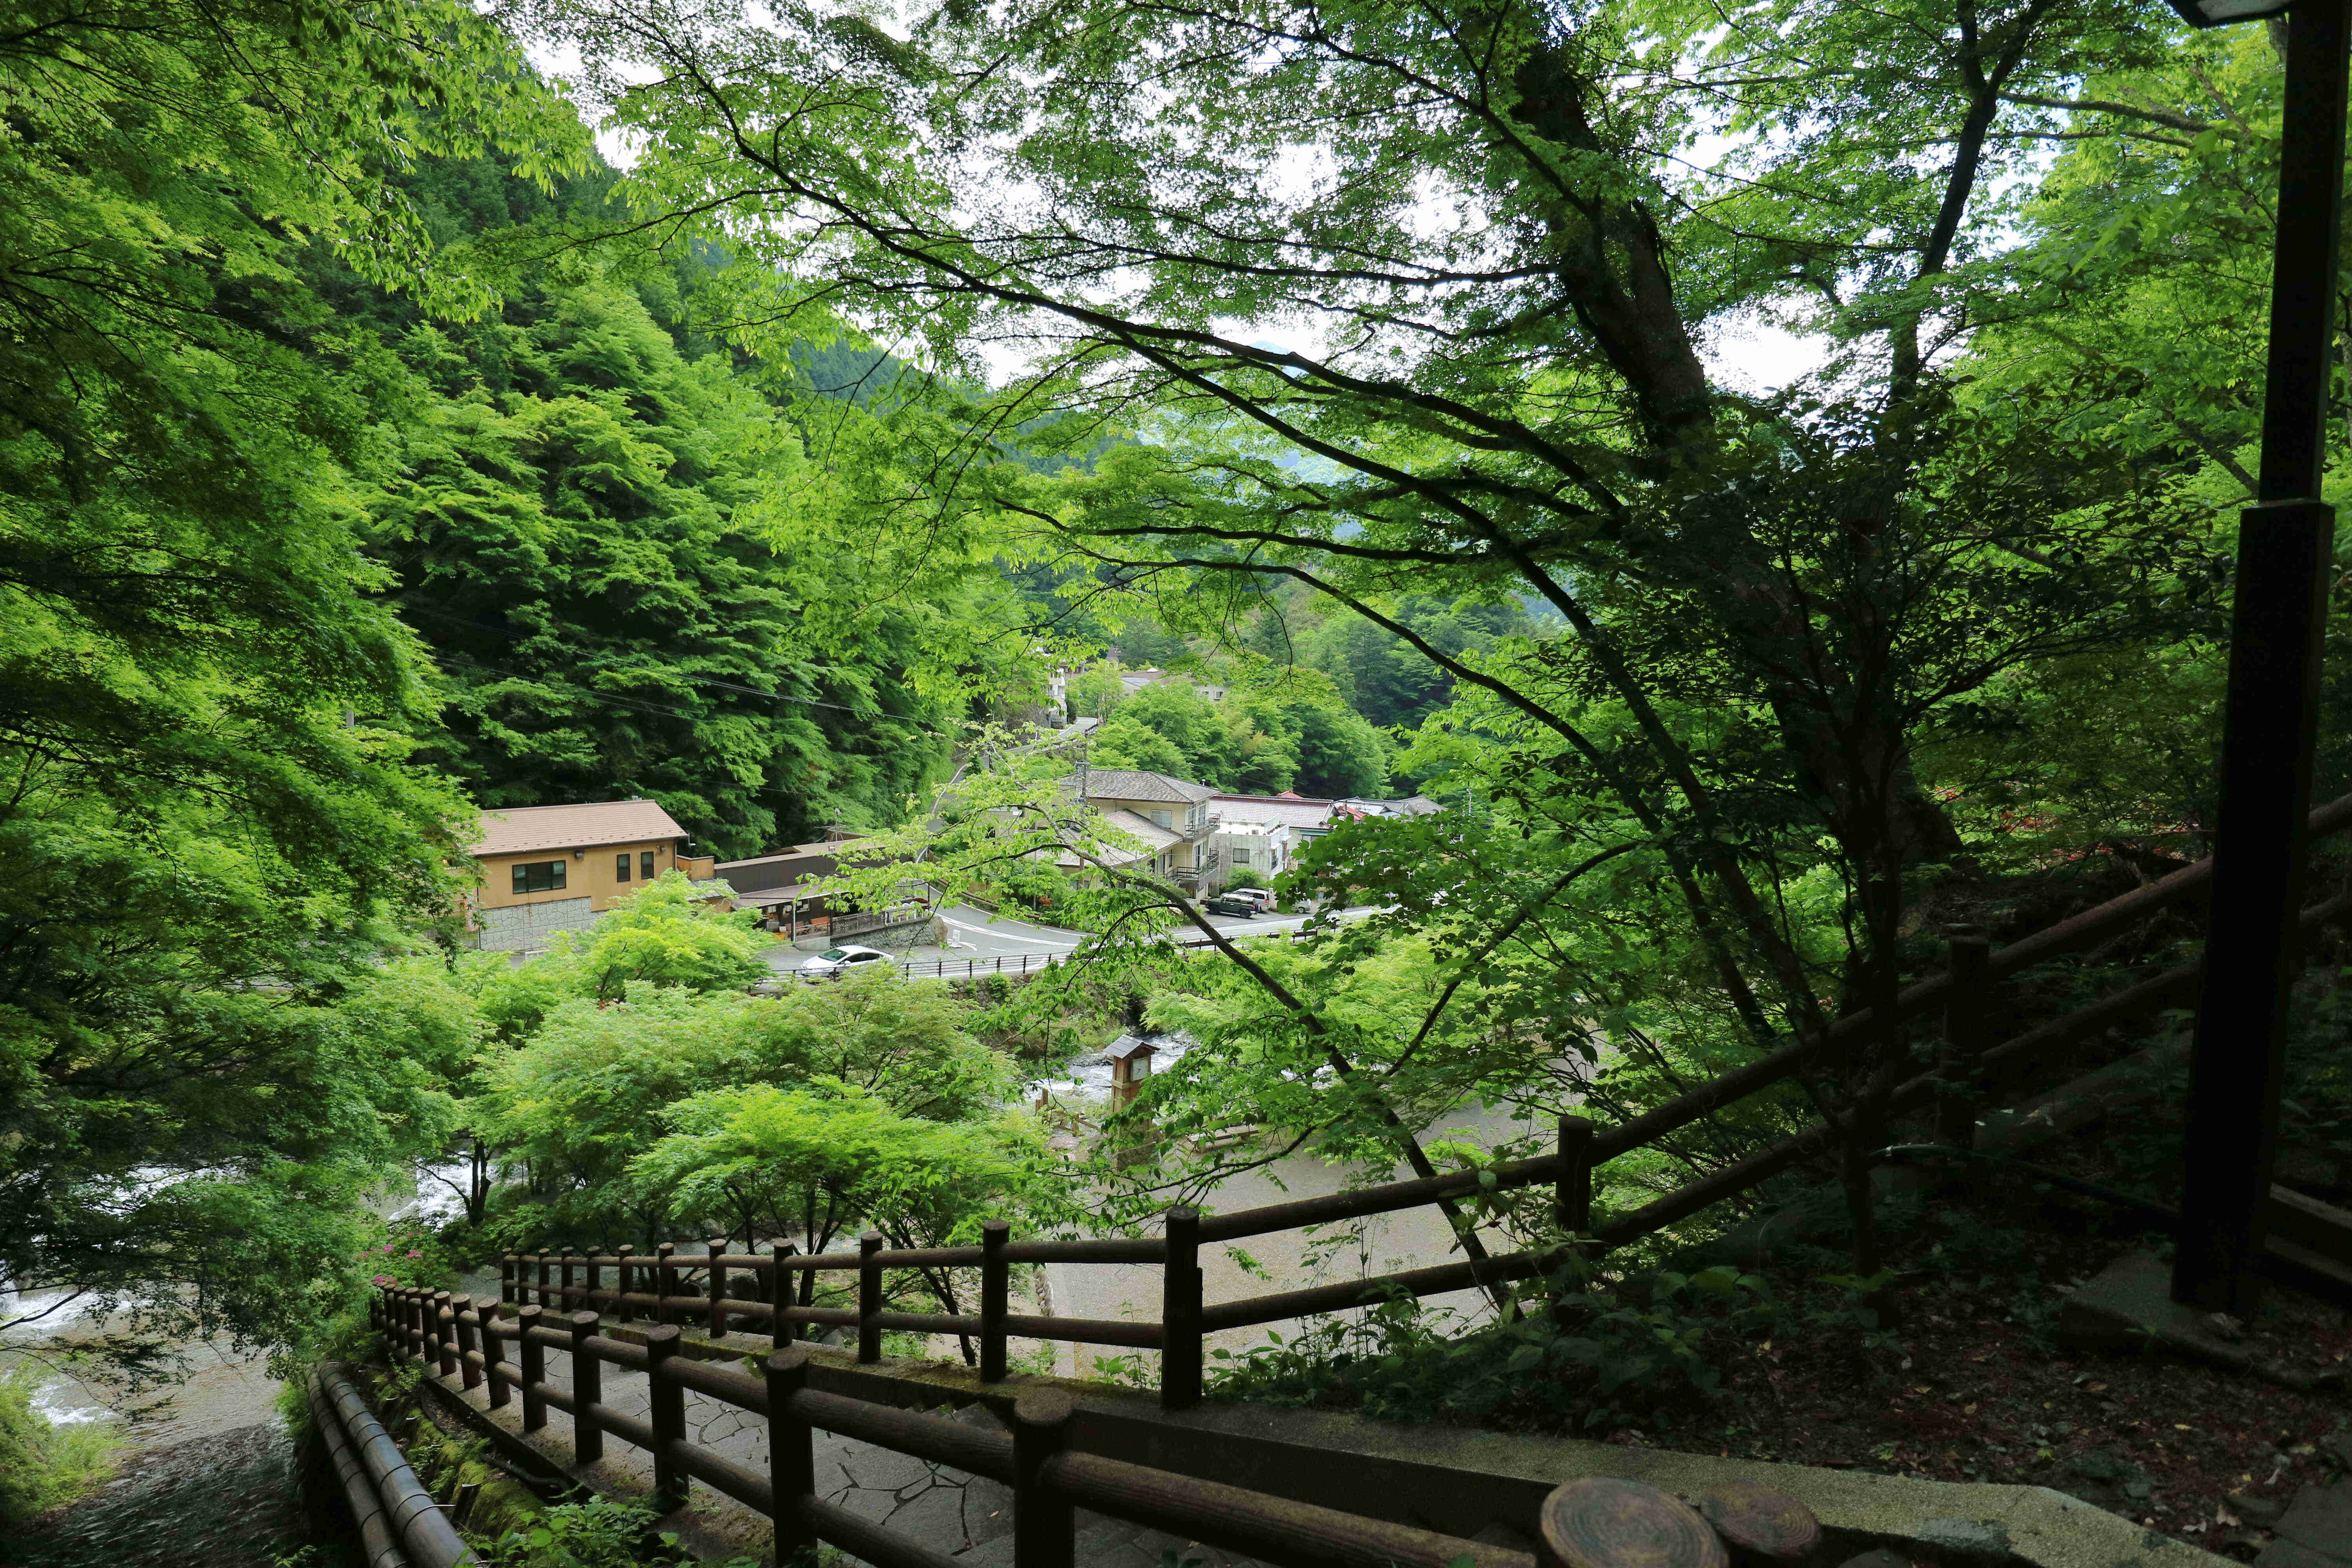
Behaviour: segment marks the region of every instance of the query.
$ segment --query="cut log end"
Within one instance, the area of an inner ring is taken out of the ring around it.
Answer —
[[[1730,1481],[1710,1488],[1698,1500],[1698,1511],[1715,1529],[1738,1562],[1760,1565],[1795,1563],[1818,1550],[1822,1537],[1819,1521],[1805,1505],[1784,1492],[1758,1481]]]
[[[1549,1494],[1541,1510],[1539,1562],[1547,1568],[1728,1568],[1728,1554],[1714,1529],[1693,1509],[1665,1492],[1643,1483],[1611,1478],[1585,1478],[1564,1484]]]

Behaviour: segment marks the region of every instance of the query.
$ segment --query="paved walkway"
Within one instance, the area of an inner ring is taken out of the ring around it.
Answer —
[[[2255,1559],[2256,1568],[2352,1568],[2352,1473],[2338,1473],[2330,1480],[2308,1483],[2298,1491],[2275,1527],[2277,1533]]]
[[[1310,1234],[1296,1229],[1202,1247],[1203,1301],[1211,1305],[1459,1259],[1453,1231],[1437,1205],[1424,1205]],[[1062,1317],[1158,1321],[1161,1315],[1162,1270],[1156,1265],[1053,1264],[1045,1268],[1051,1313]],[[1214,1211],[1225,1213],[1330,1194],[1361,1184],[1362,1171],[1303,1153],[1229,1178],[1214,1193]],[[1443,1117],[1423,1135],[1424,1142],[1453,1137],[1490,1146],[1516,1137],[1548,1137],[1549,1127],[1475,1105]],[[1290,1342],[1310,1325],[1295,1319],[1209,1334],[1207,1354],[1222,1349],[1237,1357],[1267,1342],[1271,1331]],[[1062,1375],[1091,1378],[1096,1362],[1122,1355],[1154,1363],[1157,1352],[1070,1345],[1057,1351],[1056,1370]],[[1424,1308],[1470,1322],[1486,1321],[1492,1303],[1475,1289],[1424,1298]],[[1496,1255],[1517,1250],[1517,1245],[1495,1230],[1482,1229],[1481,1236]],[[1374,1180],[1410,1180],[1415,1173],[1401,1162]],[[1319,1316],[1317,1323],[1360,1313]]]
[[[820,1430],[814,1440],[817,1494],[937,1552],[969,1559],[975,1568],[1008,1568],[1012,1562],[1013,1493],[999,1482]],[[1225,1552],[1080,1510],[1076,1560],[1082,1568],[1161,1568],[1164,1552],[1175,1549],[1182,1562],[1199,1558],[1202,1568],[1259,1568]],[[764,1475],[770,1459],[766,1419],[688,1389],[684,1398],[689,1442]],[[697,1481],[690,1486],[688,1504],[663,1524],[705,1548],[737,1550],[763,1544],[769,1534],[764,1519]],[[654,1485],[651,1455],[608,1433],[605,1458],[586,1473],[601,1486],[643,1495]],[[601,1368],[604,1403],[625,1415],[651,1419],[646,1375],[607,1363]],[[546,1426],[529,1439],[557,1462],[572,1468],[572,1429],[570,1415],[550,1406]],[[551,1349],[545,1352],[547,1376],[559,1387],[570,1386],[570,1352]],[[720,1342],[749,1356],[764,1357],[771,1348],[766,1338],[737,1333]],[[966,1424],[1003,1429],[995,1416],[982,1406],[940,1412]],[[520,1393],[495,1418],[519,1431]],[[477,1409],[489,1410],[486,1387],[462,1395]]]

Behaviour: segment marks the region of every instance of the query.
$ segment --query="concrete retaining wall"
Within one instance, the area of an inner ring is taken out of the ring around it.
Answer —
[[[602,917],[592,912],[592,899],[584,896],[560,900],[480,910],[478,947],[487,951],[522,952],[546,948],[558,931],[587,930]]]

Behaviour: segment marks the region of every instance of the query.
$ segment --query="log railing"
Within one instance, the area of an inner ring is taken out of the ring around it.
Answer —
[[[339,1363],[323,1363],[311,1371],[308,1390],[312,1427],[351,1513],[362,1559],[371,1568],[459,1568],[478,1564],[479,1559],[430,1496],[393,1437],[387,1433]]]
[[[1202,1246],[1413,1208],[1436,1202],[1550,1184],[1553,1218],[1587,1258],[1651,1235],[1832,1149],[1837,1130],[1819,1121],[1629,1212],[1596,1220],[1591,1203],[1595,1168],[1790,1079],[1814,1061],[1880,1035],[1889,1025],[1868,1009],[1839,1019],[1816,1037],[1794,1040],[1613,1128],[1563,1116],[1554,1154],[1220,1215],[1172,1207],[1158,1239],[1012,1240],[1003,1221],[990,1221],[978,1246],[889,1250],[869,1231],[856,1251],[806,1256],[781,1244],[767,1255],[729,1255],[718,1242],[688,1254],[664,1243],[655,1254],[507,1256],[502,1264],[502,1301],[564,1310],[582,1306],[665,1322],[701,1321],[715,1338],[743,1323],[765,1327],[779,1348],[797,1338],[800,1325],[855,1329],[859,1360],[875,1362],[886,1330],[975,1336],[984,1380],[1004,1377],[1008,1337],[1160,1350],[1162,1403],[1181,1409],[1201,1399],[1203,1336],[1220,1331],[1540,1277],[1567,1262],[1568,1247],[1450,1263],[1204,1306],[1197,1253]],[[1932,1108],[1946,1141],[1966,1145],[1974,1131],[1981,1081],[2001,1065],[2050,1059],[2116,1026],[2194,1001],[2202,965],[2181,964],[2004,1041],[1992,1042],[1988,1025],[1999,983],[2032,966],[2092,945],[2208,892],[2211,862],[2203,861],[1996,950],[1974,937],[1955,938],[1946,971],[1904,988],[1892,1009],[1895,1028],[1940,1011],[1943,1043],[1934,1068],[1896,1085],[1885,1110],[1894,1116]],[[1162,1310],[1156,1323],[1010,1314],[1009,1266],[1043,1262],[1158,1264],[1162,1269]],[[884,1272],[908,1268],[972,1268],[981,1270],[979,1311],[957,1314],[890,1311],[883,1297]],[[793,1305],[791,1280],[809,1271],[857,1274],[855,1308]],[[2352,912],[2352,893],[2305,909],[2299,927],[2306,946]],[[2352,795],[2312,814],[2314,838],[2352,829]],[[729,1279],[740,1273],[755,1279],[753,1298],[731,1296]]]
[[[476,1388],[487,1382],[494,1408],[520,1392],[524,1432],[542,1432],[550,1407],[570,1414],[576,1465],[596,1464],[609,1435],[647,1451],[655,1465],[653,1505],[663,1513],[684,1505],[697,1481],[772,1521],[776,1563],[824,1542],[882,1568],[953,1568],[956,1561],[824,1499],[817,1490],[813,1436],[819,1429],[1000,1481],[1013,1491],[1013,1568],[1073,1568],[1078,1508],[1226,1549],[1284,1568],[1565,1568],[1599,1540],[1635,1552],[1603,1560],[1648,1563],[1658,1568],[1726,1568],[1722,1538],[1743,1539],[1737,1523],[1757,1510],[1745,1491],[1732,1510],[1703,1498],[1705,1513],[1643,1484],[1586,1478],[1553,1489],[1540,1509],[1536,1552],[1522,1552],[1087,1451],[1076,1443],[1076,1403],[1065,1389],[1024,1391],[1011,1404],[1009,1431],[997,1431],[810,1387],[811,1351],[792,1345],[769,1354],[759,1373],[685,1355],[677,1324],[651,1326],[639,1344],[606,1336],[599,1313],[572,1313],[558,1327],[541,1323],[535,1302],[507,1315],[506,1303],[387,1286],[371,1305],[388,1352]],[[763,1473],[690,1441],[684,1402],[688,1390],[766,1420],[769,1462]],[[604,1370],[612,1365],[645,1373],[650,1420],[638,1421],[604,1402]],[[1811,1540],[1820,1527],[1795,1500],[1771,1493],[1772,1511]],[[545,1374],[546,1350],[568,1352],[572,1373],[560,1386]]]

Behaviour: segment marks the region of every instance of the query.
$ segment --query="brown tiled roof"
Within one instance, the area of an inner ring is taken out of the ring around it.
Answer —
[[[652,800],[635,800],[509,808],[482,813],[478,839],[471,852],[478,857],[542,850],[582,848],[652,840],[686,838],[686,833],[664,809]]]

